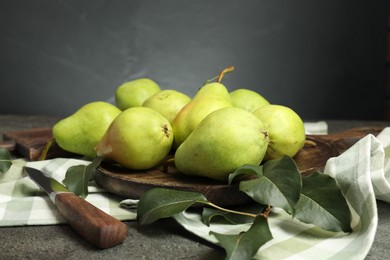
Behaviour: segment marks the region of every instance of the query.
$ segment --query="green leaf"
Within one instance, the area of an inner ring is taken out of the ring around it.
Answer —
[[[301,175],[293,159],[287,156],[280,157],[282,158],[267,161],[263,166],[263,176],[249,181],[242,181],[240,184],[239,189],[251,197],[257,202],[261,204],[279,207],[294,215],[295,213],[295,208],[300,196],[302,185]]]
[[[241,260],[250,259],[256,254],[260,247],[273,238],[268,224],[267,218],[260,215],[254,219],[254,221],[250,228],[245,232],[243,232],[237,235],[227,235],[214,232],[210,232],[211,235],[214,235],[219,242],[221,246],[225,249],[227,255],[225,259],[237,259]]]
[[[240,224],[253,222],[254,218],[255,217],[242,214],[238,214],[234,212],[230,212],[225,210],[216,209],[208,207],[205,207],[202,212],[202,217],[205,224],[209,226],[211,222],[225,223],[236,224]],[[265,205],[262,205],[256,203],[236,208],[233,210],[235,211],[254,214],[257,215],[264,211],[266,207]]]
[[[206,203],[208,202],[205,196],[201,193],[184,191],[160,188],[154,188],[144,193],[141,197],[138,204],[137,212],[137,216],[138,222],[142,225],[146,225],[154,222],[159,219],[164,218],[170,217],[185,210],[195,203]]]
[[[301,197],[297,204],[295,218],[305,223],[313,224],[323,229],[330,231],[339,232],[339,231],[350,232],[351,230],[350,222],[351,218],[351,214],[345,198],[335,180],[330,176],[316,172],[302,178],[303,184]]]
[[[260,176],[258,177],[263,176],[262,166],[256,166],[247,164],[237,168],[234,172],[229,175],[228,180],[228,184],[230,185],[236,177],[244,175],[249,175]]]
[[[97,157],[88,165],[77,165],[69,167],[66,173],[65,178],[63,181],[64,185],[71,191],[80,196],[84,198],[88,196],[88,184],[91,179],[93,172],[96,168],[101,162],[103,158]]]
[[[7,149],[2,147],[0,147],[0,173],[4,173],[8,171],[12,164],[11,155]]]

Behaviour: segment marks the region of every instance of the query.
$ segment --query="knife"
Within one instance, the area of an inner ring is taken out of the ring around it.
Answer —
[[[66,219],[73,229],[88,241],[97,247],[103,249],[112,247],[123,242],[127,236],[127,226],[122,222],[94,206],[74,193],[69,191],[66,187],[54,179],[47,176],[39,170],[29,167],[24,167],[25,171],[34,182],[40,187],[45,190],[55,205],[61,215]]]

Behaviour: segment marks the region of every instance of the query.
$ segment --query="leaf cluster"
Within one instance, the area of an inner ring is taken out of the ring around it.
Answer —
[[[139,224],[146,225],[154,222],[162,218],[167,218],[184,211],[195,204],[201,204],[205,206],[202,213],[203,222],[209,226],[214,220],[231,224],[252,223],[248,231],[233,235],[220,234],[215,232],[210,232],[225,250],[227,255],[227,259],[250,259],[257,252],[259,248],[272,238],[272,234],[268,224],[268,215],[274,206],[284,210],[294,218],[302,222],[315,225],[325,230],[335,232],[351,232],[350,212],[346,201],[339,187],[334,179],[327,175],[317,172],[305,176],[301,175],[293,159],[287,156],[268,161],[261,166],[243,165],[229,176],[229,184],[246,175],[252,176],[240,181],[239,188],[254,200],[254,204],[244,209],[226,209],[209,202],[202,193],[157,188],[147,191],[140,199],[137,210],[137,216]]]

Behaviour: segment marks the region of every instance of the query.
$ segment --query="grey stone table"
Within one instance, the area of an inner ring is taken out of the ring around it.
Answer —
[[[124,243],[112,248],[103,250],[96,249],[81,238],[67,225],[40,226],[0,227],[0,259],[224,259],[225,255],[224,250],[197,237],[182,228],[171,219],[158,221],[150,226],[139,227],[136,221],[126,221],[129,230],[127,238]],[[378,207],[379,223],[374,243],[366,259],[388,259],[390,254],[390,205],[378,200]],[[5,131],[51,126],[61,118],[48,116],[22,116],[0,115],[0,134]],[[390,126],[390,122],[331,121],[327,121],[330,133],[341,131],[349,128],[361,126]]]

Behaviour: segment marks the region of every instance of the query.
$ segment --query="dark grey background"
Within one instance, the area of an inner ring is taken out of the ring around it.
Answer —
[[[48,0],[0,0],[0,114],[43,114],[68,115],[84,104],[96,100],[113,101],[114,90],[123,82],[140,77],[149,77],[155,79],[163,89],[174,88],[193,96],[204,81],[218,74],[220,70],[229,65],[234,65],[237,70],[225,77],[224,82],[230,91],[236,88],[248,88],[258,91],[271,102],[289,106],[298,112],[305,120],[326,119],[382,119],[384,112],[385,88],[385,58],[387,1],[343,0],[285,0],[201,1],[167,0],[163,1],[119,0],[110,1]]]

